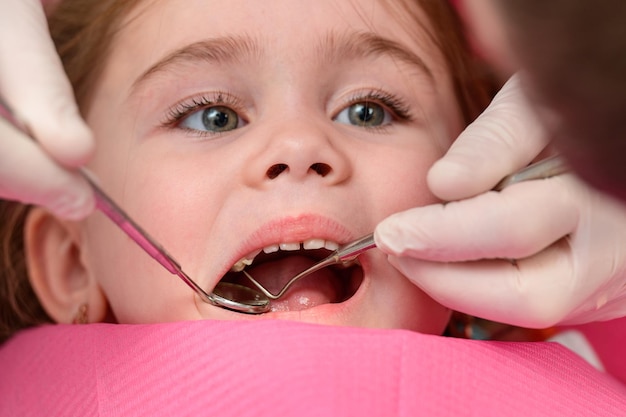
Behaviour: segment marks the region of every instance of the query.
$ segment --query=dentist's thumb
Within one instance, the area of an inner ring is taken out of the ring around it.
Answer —
[[[462,132],[444,156],[430,168],[427,180],[430,190],[443,201],[453,201],[472,197],[490,190],[505,176],[514,172],[529,164],[547,146],[547,134],[524,93],[519,76],[514,74],[498,93],[484,112]]]

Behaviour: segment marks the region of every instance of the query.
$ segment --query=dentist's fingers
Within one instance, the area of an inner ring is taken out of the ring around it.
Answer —
[[[84,179],[77,174],[63,168],[51,159],[47,153],[38,145],[6,122],[0,119],[0,155],[2,155],[0,162],[0,198],[7,199],[43,206],[59,217],[77,220],[84,217],[93,211],[95,203],[91,189]]]
[[[452,210],[435,206],[418,208],[406,218],[391,218],[381,223],[375,235],[379,248],[388,253],[390,262],[432,297],[451,309],[497,321],[528,327],[546,327],[558,324],[572,324],[611,319],[626,315],[626,207],[585,185],[570,174],[543,180],[530,181],[513,185],[498,194],[493,192],[449,205]],[[518,206],[523,200],[528,200],[530,204]],[[514,203],[506,208],[507,200]]]
[[[444,157],[434,164],[428,175],[428,183],[432,192],[444,201],[451,201],[471,197],[490,190],[506,175],[517,170],[530,163],[543,149],[547,144],[546,134],[523,93],[518,76],[513,76],[495,97],[489,107],[471,124],[465,129],[453,144]]]
[[[71,88],[48,32],[44,13],[39,0],[3,0],[0,4],[0,44],[0,97],[27,126],[41,146],[34,146],[30,138],[1,121],[0,134],[0,197],[43,205],[65,217],[80,218],[92,210],[94,205],[92,192],[86,183],[77,176],[67,172],[63,168],[74,168],[82,165],[89,160],[95,148],[91,132],[81,118]]]
[[[423,261],[406,257],[402,258],[390,256],[389,261],[434,299],[454,310],[495,321],[531,328],[544,328],[552,326],[564,320],[572,307],[581,303],[580,297],[587,294],[575,294],[572,283],[574,272],[566,242],[561,242],[530,258],[519,261],[515,264],[505,260],[483,260],[470,262],[446,263]]]
[[[534,180],[515,184],[499,192],[490,192],[462,201],[419,207],[395,214],[382,221],[375,230],[375,238],[379,248],[389,254],[426,260],[448,262],[500,258],[523,258],[542,250],[557,240],[571,232],[577,227],[580,208],[573,199],[574,180],[569,174],[542,180]]]
[[[0,88],[0,94],[14,112],[24,120],[34,135],[51,156],[64,165],[74,167],[84,164],[93,153],[94,144],[90,131],[82,120],[75,102],[72,90],[48,32],[45,16],[39,0],[4,0],[0,9],[0,33],[5,41],[0,44]]]

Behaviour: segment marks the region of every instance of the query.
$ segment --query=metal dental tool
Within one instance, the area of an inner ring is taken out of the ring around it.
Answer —
[[[355,260],[359,255],[368,250],[376,247],[372,233],[358,239],[347,244],[341,246],[325,258],[317,262],[312,266],[293,277],[290,281],[286,283],[280,291],[276,294],[271,293],[250,275],[245,269],[241,271],[268,299],[275,300],[281,298],[290,287],[297,281],[323,268],[337,264],[349,263]]]
[[[325,258],[319,261],[307,269],[301,272],[288,281],[278,293],[274,294],[270,292],[265,288],[246,271],[242,271],[245,276],[269,299],[274,300],[281,298],[285,293],[294,283],[307,276],[325,267],[337,264],[348,263],[356,259],[359,255],[368,250],[376,247],[374,240],[373,234],[369,234],[356,240],[341,246]],[[503,178],[493,189],[495,191],[500,191],[510,185],[523,181],[548,178],[565,172],[569,169],[561,156],[554,156],[530,165],[514,173]]]
[[[269,300],[265,299],[252,289],[232,283],[219,282],[210,295],[203,289],[183,271],[179,263],[160,245],[152,238],[135,222],[106,194],[100,188],[82,168],[79,173],[86,179],[94,191],[96,200],[96,207],[110,219],[146,252],[171,273],[176,275],[184,281],[204,301],[217,306],[245,313],[261,313],[269,310]],[[231,298],[239,298],[239,300],[234,302]],[[237,293],[236,297],[232,295]]]
[[[172,274],[176,275],[192,288],[203,301],[221,307],[241,312],[259,314],[269,310],[270,301],[261,294],[251,288],[231,283],[218,283],[210,295],[183,271],[179,263],[160,245],[152,238],[134,221],[94,182],[86,170],[79,168],[78,172],[89,184],[94,192],[97,208],[103,213],[147,253]],[[4,102],[0,99],[0,116],[27,135],[36,142],[27,125],[15,116]]]

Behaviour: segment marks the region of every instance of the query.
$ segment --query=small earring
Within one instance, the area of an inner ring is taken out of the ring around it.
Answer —
[[[81,304],[77,313],[74,318],[72,323],[75,324],[87,324],[88,322],[88,304],[84,303],[82,304]]]

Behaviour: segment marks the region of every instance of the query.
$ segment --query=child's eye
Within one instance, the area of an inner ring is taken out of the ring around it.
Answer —
[[[185,129],[215,133],[221,133],[236,129],[243,126],[243,122],[235,111],[225,106],[216,105],[216,106],[209,107],[192,112],[181,121],[179,126]]]
[[[351,104],[340,112],[335,118],[335,121],[341,123],[364,127],[376,127],[385,125],[391,122],[393,118],[390,113],[381,105],[374,102],[365,101]]]
[[[383,129],[395,122],[399,123],[410,122],[414,120],[408,104],[398,96],[379,89],[370,91],[356,92],[347,102],[344,108],[332,119],[336,122],[366,128],[378,128]]]
[[[169,108],[161,125],[167,128],[184,130],[196,135],[209,137],[222,134],[245,126],[247,123],[244,116],[246,107],[238,97],[228,92],[217,91],[204,93],[185,99]]]

